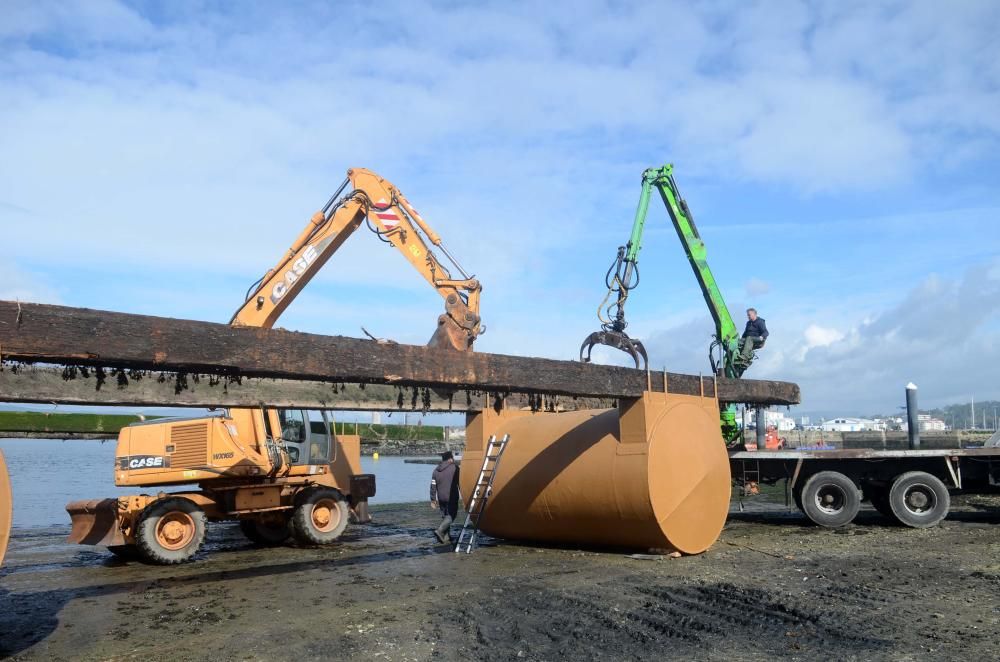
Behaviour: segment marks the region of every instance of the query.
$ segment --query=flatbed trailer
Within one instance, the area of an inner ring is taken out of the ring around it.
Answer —
[[[951,494],[1000,492],[1000,447],[963,449],[891,450],[861,449],[835,450],[791,450],[733,451],[729,454],[733,481],[743,490],[761,483],[772,485],[785,480],[786,495],[814,523],[827,527],[841,527],[853,521],[863,501],[868,501],[883,515],[904,525],[919,528],[936,525],[949,513]]]

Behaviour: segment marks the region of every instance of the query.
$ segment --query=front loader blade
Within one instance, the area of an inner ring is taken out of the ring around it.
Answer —
[[[647,353],[641,341],[632,339],[623,332],[603,330],[589,334],[581,346],[579,359],[583,362],[591,362],[591,350],[597,345],[605,345],[625,352],[630,355],[635,363],[635,368],[646,369],[648,365],[648,358]]]
[[[3,454],[4,453],[0,452],[0,564],[2,564],[10,537],[10,533],[12,525],[12,493],[10,479]]]
[[[110,498],[106,499],[82,500],[69,503],[66,507],[72,521],[72,529],[67,541],[91,545],[117,546],[126,544],[120,525],[118,499]]]

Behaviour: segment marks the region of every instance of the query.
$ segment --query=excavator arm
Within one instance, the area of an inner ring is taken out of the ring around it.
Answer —
[[[739,379],[751,363],[742,357],[740,350],[740,335],[708,263],[706,247],[700,236],[689,208],[680,193],[672,173],[673,166],[669,164],[662,167],[646,169],[642,177],[642,190],[629,241],[625,246],[619,247],[617,255],[606,277],[608,292],[598,311],[602,324],[602,330],[590,334],[581,346],[581,360],[588,362],[594,345],[602,344],[623,350],[634,359],[637,369],[648,365],[647,353],[642,343],[626,335],[625,305],[630,291],[639,284],[638,259],[652,189],[655,187],[664,203],[699,285],[715,325],[715,334],[709,350],[709,357],[714,375]],[[734,406],[728,406],[720,412],[723,435],[729,442],[738,436]]]
[[[229,322],[237,326],[271,327],[293,299],[349,237],[364,223],[382,240],[394,246],[438,293],[444,299],[445,311],[440,317],[429,345],[468,351],[484,329],[479,316],[480,283],[466,273],[445,247],[441,239],[395,186],[367,169],[357,168],[348,171],[346,180],[324,206],[316,212],[282,258],[251,287],[244,302]],[[456,278],[434,251],[439,251],[462,278]]]
[[[716,334],[709,354],[714,374],[734,378],[739,378],[750,364],[741,362],[740,347],[740,335],[708,264],[706,247],[699,234],[692,215],[685,201],[680,194],[672,174],[672,164],[660,168],[647,170],[644,174],[644,184],[648,177],[656,187],[667,209],[694,273],[715,324]],[[721,359],[716,359],[715,348],[721,349]]]

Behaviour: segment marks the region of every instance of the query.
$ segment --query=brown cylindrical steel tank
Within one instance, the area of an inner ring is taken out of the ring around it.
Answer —
[[[493,483],[493,492],[481,522],[481,530],[496,537],[566,543],[668,549],[690,554],[704,552],[717,538],[726,520],[731,487],[728,459],[720,431],[716,399],[648,392],[645,397],[619,409],[591,410],[561,413],[485,412],[486,420],[469,426],[470,441],[463,457],[461,477],[463,493],[468,501],[481,468],[483,442],[475,436],[511,435]]]

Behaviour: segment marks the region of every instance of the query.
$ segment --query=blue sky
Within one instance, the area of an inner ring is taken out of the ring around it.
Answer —
[[[773,338],[748,376],[795,380],[803,387],[803,412],[859,414],[895,409],[907,381],[919,383],[924,405],[1000,397],[1000,231],[1000,5],[994,2],[902,2],[244,3],[180,2],[89,2],[0,2],[0,232],[0,297],[226,322],[251,282],[270,266],[353,165],[371,168],[399,186],[484,286],[479,350],[570,359],[596,323],[605,269],[629,231],[643,168],[671,162],[708,247],[710,264],[737,320],[751,304],[767,319]],[[403,342],[424,343],[433,330],[441,302],[392,250],[360,231],[289,308],[279,325],[319,333],[360,335],[360,326]],[[711,322],[665,212],[655,199],[640,262],[644,281],[629,300],[630,332],[646,341],[654,367],[706,373]]]

